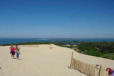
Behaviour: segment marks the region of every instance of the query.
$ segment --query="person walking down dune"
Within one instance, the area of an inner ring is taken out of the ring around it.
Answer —
[[[11,57],[14,59],[15,53],[15,47],[14,49],[13,45],[11,45],[10,50]]]
[[[18,50],[20,50],[17,44],[15,48],[16,54],[16,58],[19,59],[19,57],[20,51]]]

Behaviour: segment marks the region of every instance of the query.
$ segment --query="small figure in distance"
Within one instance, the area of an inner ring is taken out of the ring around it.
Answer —
[[[13,45],[11,45],[10,49],[10,53],[12,58],[15,59],[14,57],[15,55],[15,49]]]
[[[16,58],[19,59],[20,51],[19,47],[17,46],[19,45],[16,45],[15,50],[16,54]]]

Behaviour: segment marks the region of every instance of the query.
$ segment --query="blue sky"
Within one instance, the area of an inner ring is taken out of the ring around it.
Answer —
[[[114,38],[114,0],[0,0],[0,38]]]

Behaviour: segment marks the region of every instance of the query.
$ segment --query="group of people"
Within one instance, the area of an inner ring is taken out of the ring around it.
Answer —
[[[15,45],[11,45],[10,49],[10,53],[12,58],[15,59],[15,54],[16,56],[16,58],[19,59],[20,51],[18,50],[20,50],[18,46],[18,45],[13,46]]]

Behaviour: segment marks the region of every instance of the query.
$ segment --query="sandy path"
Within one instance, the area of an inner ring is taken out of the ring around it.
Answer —
[[[72,69],[68,69],[68,67],[70,63],[71,53],[73,50],[66,48],[60,47],[53,45],[51,45],[53,48],[51,50],[50,45],[38,45],[40,46],[33,45],[35,46],[20,46],[21,50],[19,51],[21,51],[20,60],[15,59],[11,59],[9,52],[9,46],[0,46],[0,67],[2,67],[2,69],[0,69],[0,76],[85,76],[85,75],[77,71]]]

